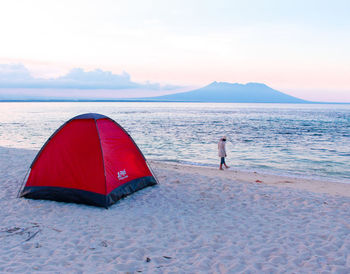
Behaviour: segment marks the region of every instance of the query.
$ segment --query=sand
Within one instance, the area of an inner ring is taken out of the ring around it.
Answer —
[[[160,182],[157,186],[146,188],[120,201],[108,210],[91,206],[15,198],[26,171],[37,151],[18,149],[0,148],[0,272],[21,272],[94,273],[98,272],[111,273],[313,273],[350,273],[350,185],[231,170],[220,171],[215,169],[171,164],[153,161],[151,164]]]

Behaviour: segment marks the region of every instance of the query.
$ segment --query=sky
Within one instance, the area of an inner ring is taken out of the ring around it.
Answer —
[[[61,79],[73,72],[81,71],[113,75],[115,81],[129,81],[131,85],[137,85],[145,90],[163,87],[167,90],[179,87],[200,87],[215,81],[238,83],[259,82],[281,91],[304,99],[319,101],[350,102],[350,17],[347,13],[350,9],[350,1],[330,0],[291,1],[287,0],[206,1],[128,0],[56,0],[1,0],[0,5],[0,80],[9,76],[9,69],[14,80],[26,82],[29,78],[50,79]]]

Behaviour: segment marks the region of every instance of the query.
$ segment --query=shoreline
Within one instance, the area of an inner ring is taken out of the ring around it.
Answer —
[[[350,197],[350,184],[337,182],[332,182],[314,179],[312,179],[282,175],[270,174],[253,171],[245,171],[233,169],[226,169],[221,172],[218,168],[203,166],[198,166],[181,164],[150,160],[150,164],[154,164],[159,168],[166,169],[183,173],[187,173],[197,175],[199,174],[213,178],[213,177],[247,183],[260,184],[278,187],[279,188],[291,188],[300,190],[304,190],[316,193],[342,196],[346,197]]]
[[[310,178],[299,176],[295,176],[292,174],[275,174],[266,172],[249,170],[242,170],[234,168],[225,169],[221,172],[217,167],[174,162],[152,159],[146,161],[151,164],[152,169],[162,169],[172,171],[176,171],[182,173],[186,173],[194,175],[203,175],[212,178],[226,179],[244,183],[274,186],[278,188],[289,188],[308,191],[316,193],[342,196],[346,197],[350,197],[350,184],[346,182],[331,181],[326,179],[325,180],[321,180],[314,178]],[[0,155],[3,149],[9,151],[13,150],[28,157],[32,156],[32,160],[28,161],[28,166],[22,167],[27,171],[31,163],[34,159],[39,150],[22,148],[4,147],[0,146]]]
[[[248,168],[233,167],[230,165],[229,171],[236,171],[246,173],[258,173],[264,175],[281,177],[295,179],[307,180],[314,181],[318,181],[326,183],[333,183],[346,184],[350,185],[350,178],[324,176],[318,175],[310,175],[312,174],[307,175],[296,173],[292,171],[286,170],[263,169],[255,168],[254,167]],[[220,164],[205,164],[186,161],[176,160],[159,160],[152,158],[154,159],[147,159],[148,162],[156,162],[163,163],[171,165],[175,165],[195,167],[204,168],[216,169]]]

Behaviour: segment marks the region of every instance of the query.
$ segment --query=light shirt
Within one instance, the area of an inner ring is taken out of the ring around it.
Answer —
[[[218,156],[221,157],[226,157],[226,150],[225,145],[226,147],[226,142],[225,142],[221,140],[220,140],[218,144]]]

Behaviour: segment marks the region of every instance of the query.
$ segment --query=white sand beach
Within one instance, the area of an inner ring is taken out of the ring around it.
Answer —
[[[188,166],[152,161],[151,164],[161,184],[137,192],[106,209],[83,205],[15,198],[27,169],[38,151],[0,147],[0,272],[34,272],[38,271],[60,273],[211,273],[350,273],[350,185],[232,170],[219,171],[213,168]]]

